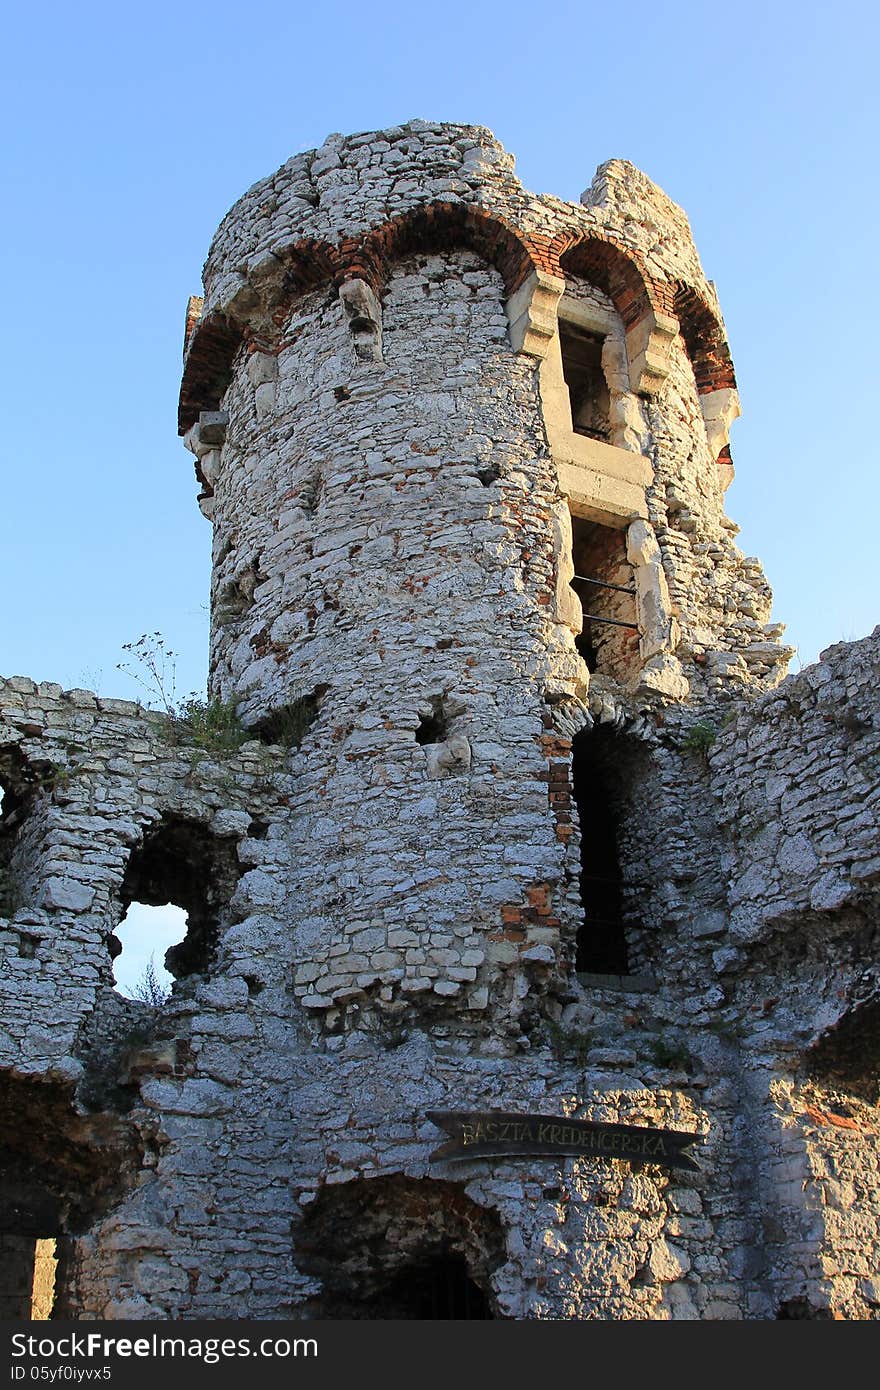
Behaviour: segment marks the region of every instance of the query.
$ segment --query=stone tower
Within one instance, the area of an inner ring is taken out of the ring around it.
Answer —
[[[137,706],[13,677],[0,691],[0,762],[10,1030],[0,1076],[15,1122],[1,1134],[0,1227],[23,1299],[36,1239],[58,1242],[56,1310],[77,1317],[871,1318],[880,1306],[876,1131],[877,987],[877,638],[839,648],[782,685],[787,658],[759,562],[741,555],[722,501],[733,470],[727,436],[740,404],[714,287],[704,277],[684,214],[636,168],[618,159],[602,165],[578,205],[523,191],[507,153],[484,128],[416,122],[379,133],[333,137],[254,186],[223,220],[205,264],[205,299],[190,301],[179,417],[214,533],[210,691],[253,735],[238,751],[194,749]],[[129,902],[176,902],[188,910],[188,934],[168,960],[178,982],[162,1009],[122,999],[112,988],[113,932]],[[497,1139],[495,1155],[440,1157],[439,1111],[481,1115],[465,1133]],[[676,1167],[672,1133],[687,1137],[697,1167]]]

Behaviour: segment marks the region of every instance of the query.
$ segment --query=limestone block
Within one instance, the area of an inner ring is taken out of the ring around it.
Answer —
[[[550,345],[558,330],[557,316],[558,302],[565,289],[565,280],[536,269],[508,300],[506,306],[511,346],[517,351],[542,359],[547,353]]]
[[[650,658],[643,668],[639,676],[639,687],[647,691],[651,691],[671,699],[685,699],[689,692],[690,685],[677,658],[669,653],[661,653]]]
[[[810,906],[818,911],[833,911],[841,907],[852,896],[853,888],[848,878],[838,870],[828,870],[818,881],[813,888],[810,895]]]
[[[670,1283],[680,1279],[691,1270],[691,1260],[684,1250],[665,1239],[660,1239],[652,1246],[646,1269],[655,1283]]]
[[[254,388],[276,381],[278,373],[278,363],[277,358],[274,354],[256,352],[251,354],[247,361],[247,375],[249,380]]]
[[[265,382],[256,388],[254,395],[255,408],[258,421],[264,421],[274,415],[276,400],[276,387],[274,382]]]
[[[633,566],[652,564],[659,555],[659,547],[652,528],[648,522],[640,519],[633,522],[627,529],[626,545],[628,562]]]
[[[551,946],[540,943],[528,946],[525,950],[520,952],[520,960],[528,964],[541,965],[553,965],[556,961],[556,955]]]
[[[647,517],[647,506],[644,487],[640,483],[615,477],[578,464],[563,461],[558,464],[558,478],[560,491],[571,500],[572,509],[576,514],[606,525],[619,527],[638,517]],[[616,451],[628,458],[637,457],[620,450]]]
[[[712,458],[717,459],[720,453],[729,443],[731,425],[742,413],[738,392],[731,388],[723,388],[700,395],[700,405],[706,427],[707,437]]]
[[[563,503],[553,505],[550,513],[553,555],[556,565],[556,619],[576,633],[580,633],[583,625],[583,615],[581,603],[570,582],[575,573],[572,555],[572,538],[571,515],[567,506]]]
[[[365,361],[382,362],[382,311],[378,298],[368,283],[361,278],[353,278],[342,284],[339,290],[339,296],[347,318],[357,357]]]
[[[86,911],[91,907],[94,899],[94,889],[74,880],[66,878],[50,878],[44,886],[41,899],[41,906],[79,913]]]
[[[468,771],[471,765],[471,748],[468,739],[462,735],[453,735],[443,743],[426,745],[427,757],[427,774],[429,778],[434,779],[460,774]]]
[[[662,387],[670,371],[670,352],[679,331],[678,319],[651,309],[642,319],[627,330],[626,339],[630,381],[633,390],[641,394],[656,394]]]
[[[200,446],[204,446],[206,450],[221,446],[225,442],[229,419],[228,411],[223,410],[202,411],[199,416],[198,429]]]

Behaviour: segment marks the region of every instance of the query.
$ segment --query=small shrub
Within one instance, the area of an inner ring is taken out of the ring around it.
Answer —
[[[168,731],[175,742],[191,744],[207,752],[223,753],[235,751],[254,736],[242,723],[237,714],[235,704],[214,699],[206,700],[192,694],[167,716],[169,723]]]
[[[194,692],[180,700],[176,693],[176,657],[159,632],[151,634],[143,634],[136,642],[123,645],[123,649],[134,661],[120,663],[117,668],[136,680],[147,693],[163,719],[163,730],[170,743],[191,745],[208,753],[234,752],[254,736],[239,720],[234,702],[202,697]]]
[[[717,736],[717,727],[709,721],[700,721],[691,726],[688,730],[682,742],[682,747],[688,751],[698,753],[705,757]]]
[[[554,1052],[560,1060],[571,1060],[581,1067],[586,1065],[593,1046],[592,1036],[587,1032],[568,1030],[553,1019],[548,1018],[544,1020],[549,1042]]]
[[[651,1041],[648,1048],[651,1059],[656,1065],[665,1069],[678,1070],[689,1072],[693,1067],[693,1059],[687,1048],[682,1044],[662,1038],[656,1038]]]
[[[162,1007],[167,1001],[171,991],[160,982],[155,969],[152,953],[143,972],[133,987],[131,997],[153,1007]]]

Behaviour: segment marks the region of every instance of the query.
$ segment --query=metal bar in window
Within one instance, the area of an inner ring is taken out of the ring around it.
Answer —
[[[613,583],[575,574],[573,577],[576,580],[607,589],[635,595],[636,591],[634,587],[615,584]]]
[[[584,622],[598,622],[617,626],[638,632],[639,628],[636,624],[624,622],[620,620],[602,617],[595,615],[584,613],[583,618]]]

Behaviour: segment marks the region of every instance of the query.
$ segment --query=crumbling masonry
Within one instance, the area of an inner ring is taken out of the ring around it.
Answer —
[[[2,966],[0,1312],[29,1317],[35,1251],[56,1240],[55,1316],[82,1318],[443,1317],[650,1319],[876,1318],[880,1312],[877,1068],[880,1033],[877,934],[880,630],[791,678],[759,561],[741,555],[722,500],[732,469],[727,432],[740,407],[722,320],[681,210],[629,163],[605,163],[578,205],[523,190],[508,155],[484,128],[415,121],[383,132],[331,138],[252,187],[221,223],[188,316],[180,421],[214,533],[210,687],[255,733],[236,753],[210,754],[169,738],[162,717],[134,704],[17,677],[0,683]],[[694,1133],[698,1173],[593,1156],[437,1160],[432,1110],[509,1111]],[[185,906],[190,929],[170,962],[177,981],[164,1008],[124,999],[113,987],[114,931],[131,899]]]

